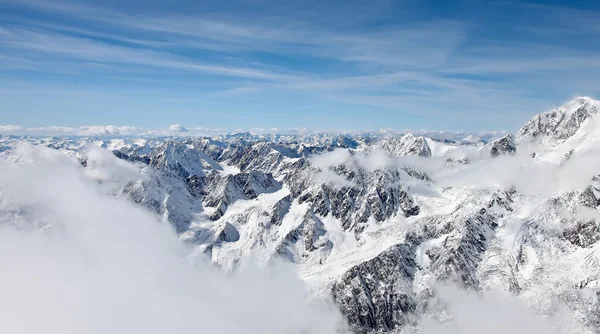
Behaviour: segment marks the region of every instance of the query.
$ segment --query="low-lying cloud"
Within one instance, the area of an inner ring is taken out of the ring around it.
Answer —
[[[4,269],[0,279],[0,313],[6,315],[0,323],[0,332],[29,334],[42,332],[61,333],[162,333],[179,332],[202,333],[349,333],[340,312],[327,301],[317,306],[310,301],[303,283],[290,268],[278,265],[268,268],[244,266],[234,273],[221,272],[203,260],[189,261],[190,250],[178,240],[168,225],[159,223],[156,217],[127,201],[106,196],[102,184],[136,178],[137,166],[116,159],[107,151],[91,147],[88,155],[90,171],[81,168],[77,162],[58,151],[24,144],[17,146],[15,153],[21,156],[18,164],[0,161],[0,267]],[[443,287],[436,291],[441,301],[447,305],[448,319],[442,322],[425,317],[413,333],[441,334],[514,333],[572,333],[568,316],[556,322],[535,314],[516,298],[491,294],[483,298],[454,289]],[[420,162],[420,159],[388,157],[377,155],[377,159],[335,151],[312,162],[324,169],[331,163],[349,160],[367,168],[380,168],[398,163]]]
[[[197,136],[215,136],[246,132],[256,135],[288,135],[301,136],[313,134],[323,134],[336,135],[340,134],[373,135],[384,137],[399,136],[407,133],[411,133],[417,136],[425,136],[437,139],[445,139],[458,141],[470,136],[474,136],[485,141],[505,135],[505,131],[454,132],[448,131],[437,131],[406,129],[401,130],[383,129],[368,131],[357,131],[338,129],[327,130],[319,129],[293,128],[289,129],[269,128],[233,129],[224,129],[200,127],[188,127],[177,123],[163,128],[146,128],[135,126],[96,125],[75,127],[63,126],[29,127],[18,125],[0,125],[0,135],[31,136],[59,136],[102,137],[124,137],[147,136],[167,137],[172,136],[176,137]]]
[[[443,156],[424,158],[413,156],[391,156],[379,148],[351,153],[346,149],[339,149],[313,156],[310,160],[313,166],[321,170],[320,176],[331,182],[343,185],[343,181],[330,168],[336,166],[345,165],[351,168],[359,168],[369,172],[386,169],[408,168],[426,173],[437,187],[487,187],[507,189],[514,186],[517,190],[528,195],[547,196],[560,192],[584,190],[599,171],[595,159],[600,153],[599,145],[573,151],[568,159],[562,151],[548,153],[541,159],[532,158],[531,154],[535,149],[523,145],[515,155],[503,155],[492,159],[488,147],[478,148],[469,147],[450,152],[448,156]],[[469,163],[455,163],[450,168],[446,159],[463,152],[461,159],[466,157]],[[408,177],[404,180],[407,185],[414,181]]]
[[[562,312],[550,319],[539,315],[530,310],[524,302],[513,296],[495,292],[489,292],[483,296],[470,292],[463,291],[449,286],[439,286],[436,290],[438,297],[446,305],[448,313],[446,321],[433,320],[429,318],[425,319],[419,331],[425,334],[478,334],[482,333],[493,334],[559,334],[574,333],[574,329],[572,319],[569,314]],[[438,313],[439,318],[443,317]]]
[[[18,148],[16,153],[26,156],[25,162],[18,165],[3,162],[0,166],[0,220],[0,267],[4,268],[0,280],[0,312],[5,315],[0,323],[0,333],[173,333],[336,333],[344,322],[338,312],[332,308],[310,306],[303,283],[288,268],[276,267],[270,269],[244,268],[234,274],[223,273],[200,261],[193,265],[183,257],[190,252],[176,238],[169,226],[160,224],[154,217],[129,202],[105,196],[75,162],[50,148]]]

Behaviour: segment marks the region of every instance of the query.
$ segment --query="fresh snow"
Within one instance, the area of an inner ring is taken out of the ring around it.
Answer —
[[[398,135],[348,134],[257,135],[248,133],[176,138],[28,137],[1,136],[0,155],[10,166],[36,164],[36,160],[51,159],[76,166],[100,193],[132,202],[172,227],[182,243],[189,245],[186,257],[193,261],[205,259],[221,270],[236,272],[249,265],[273,266],[286,262],[306,284],[315,303],[333,299],[351,327],[358,332],[420,330],[425,318],[452,323],[453,311],[440,286],[446,284],[487,296],[498,293],[517,299],[557,329],[564,324],[559,309],[572,318],[574,326],[564,333],[595,333],[600,324],[600,166],[596,160],[600,153],[600,103],[589,98],[577,98],[564,106],[536,116],[514,135],[502,134],[491,139],[466,134],[454,140],[435,140],[419,133]],[[29,208],[9,206],[10,198],[0,193],[0,220],[23,227],[30,221]],[[32,229],[44,229],[59,223],[34,220]],[[171,127],[172,131],[184,132],[184,127]]]

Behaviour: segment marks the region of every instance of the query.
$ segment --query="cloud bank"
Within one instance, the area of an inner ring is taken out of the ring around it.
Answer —
[[[188,262],[184,257],[189,251],[182,246],[167,225],[161,225],[154,217],[130,203],[105,196],[96,188],[97,178],[89,179],[75,162],[58,152],[36,147],[22,146],[16,151],[26,159],[18,166],[4,162],[0,165],[0,264],[4,273],[0,278],[0,312],[8,316],[0,322],[0,332],[29,334],[42,332],[63,333],[157,333],[183,332],[206,333],[336,333],[341,327],[341,317],[333,308],[310,306],[302,282],[289,270],[283,267],[275,267],[268,270],[247,267],[232,275],[217,271],[202,261]]]
[[[0,313],[12,315],[0,322],[0,332],[30,334],[39,332],[82,333],[160,333],[180,331],[188,332],[249,333],[349,333],[339,312],[327,302],[315,306],[308,298],[304,285],[289,268],[277,265],[269,268],[246,266],[234,273],[220,272],[201,258],[189,258],[190,250],[180,243],[167,225],[160,224],[155,217],[126,201],[106,196],[99,184],[136,179],[136,167],[115,159],[108,151],[92,147],[88,155],[90,171],[84,170],[64,154],[50,149],[23,144],[16,148],[19,165],[0,161],[0,265],[5,271],[0,277]],[[568,316],[548,320],[535,314],[517,299],[503,295],[487,294],[483,297],[441,286],[437,290],[438,298],[447,306],[437,319],[426,318],[413,329],[407,329],[404,333],[448,334],[505,333],[572,333]],[[352,156],[338,150],[312,162],[325,169],[334,159],[339,162],[350,159],[356,164],[372,169],[388,167],[402,160],[384,158],[380,151],[372,160],[367,156]],[[414,162],[418,159],[406,159],[402,162]]]
[[[446,321],[441,322],[430,318],[425,320],[419,331],[425,334],[478,334],[482,333],[495,334],[551,334],[574,333],[572,319],[567,313],[562,312],[552,319],[547,319],[534,313],[521,301],[514,297],[500,293],[490,292],[483,297],[448,286],[439,286],[436,291],[441,301],[445,303],[452,315],[447,317]],[[440,312],[443,318],[445,312]]]
[[[187,127],[180,124],[176,124],[161,128],[145,128],[133,126],[120,126],[106,125],[71,127],[65,126],[30,127],[25,127],[18,125],[0,125],[0,135],[29,136],[49,136],[66,137],[70,136],[85,137],[133,137],[138,136],[142,137],[153,136],[159,137],[166,136],[175,136],[179,137],[192,136],[215,136],[247,132],[254,135],[290,135],[301,136],[315,134],[324,134],[335,135],[339,134],[360,135],[375,135],[383,137],[398,136],[408,133],[412,133],[416,136],[424,136],[436,139],[460,141],[467,137],[474,137],[484,140],[501,137],[508,132],[499,130],[489,131],[477,131],[473,132],[465,131],[443,131],[416,129],[394,129],[364,130],[358,131],[354,130],[334,129],[325,130],[301,128],[292,128],[288,129],[274,128],[223,129],[200,127]]]

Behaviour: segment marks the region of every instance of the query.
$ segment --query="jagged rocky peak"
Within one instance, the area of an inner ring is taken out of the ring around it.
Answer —
[[[190,140],[190,143],[196,148],[202,151],[208,155],[215,160],[219,161],[220,157],[228,145],[224,142],[215,140],[211,138],[208,138],[197,138]]]
[[[448,310],[438,304],[434,287],[443,281],[484,294],[486,290],[500,289],[531,302],[528,296],[540,294],[531,305],[547,299],[550,303],[566,301],[568,308],[585,319],[585,325],[594,330],[600,327],[600,305],[597,298],[600,288],[600,227],[598,212],[600,208],[600,184],[599,169],[589,170],[589,184],[584,180],[572,187],[570,169],[599,147],[589,123],[581,126],[597,113],[598,102],[582,97],[552,112],[536,116],[515,137],[508,135],[494,141],[470,137],[458,141],[438,140],[410,135],[383,139],[373,136],[319,134],[303,136],[261,136],[242,134],[205,138],[156,139],[138,143],[143,150],[136,149],[137,140],[91,142],[111,150],[121,160],[146,163],[136,165],[142,177],[122,185],[117,195],[144,207],[172,226],[181,239],[196,246],[221,268],[233,268],[256,255],[268,260],[282,258],[292,262],[317,292],[333,298],[356,332],[404,331],[421,315],[447,314]],[[531,152],[523,139],[548,140],[551,144],[560,143],[562,137],[569,142],[540,151],[535,159],[513,159],[527,167],[546,168],[545,157],[564,162],[555,176],[560,179],[560,191],[529,177],[530,168],[510,170],[499,178],[488,178],[498,163],[502,169],[513,168],[511,164],[503,165],[501,155]],[[84,140],[31,139],[77,158],[86,146]],[[0,139],[0,144],[8,147],[19,138]],[[93,161],[82,158],[81,163],[88,165],[86,171],[94,167]],[[596,298],[589,303],[583,299],[584,294]],[[384,153],[412,158],[387,157]]]
[[[551,111],[534,116],[529,122],[518,131],[517,137],[519,141],[550,142],[554,144],[560,144],[575,134],[586,120],[595,115],[597,115],[600,108],[600,101],[595,100],[588,97],[579,97],[570,101],[566,104]]]
[[[278,226],[281,225],[282,221],[285,216],[289,211],[291,204],[292,200],[290,195],[287,195],[279,200],[272,206],[270,216],[269,224]]]
[[[515,140],[512,135],[507,135],[490,143],[490,153],[492,157],[496,157],[500,155],[511,154],[516,153],[517,149],[517,145]]]
[[[319,251],[319,261],[321,262],[327,258],[333,246],[333,242],[326,237],[326,231],[323,223],[312,211],[310,207],[302,217],[300,224],[289,232],[276,248],[276,254],[294,263],[301,263],[308,257],[309,253]]]
[[[600,207],[600,176],[594,176],[591,181],[589,186],[581,193],[579,198],[580,200],[580,204],[587,207],[594,208],[594,209]]]
[[[261,193],[273,192],[281,189],[281,183],[275,180],[271,174],[258,171],[252,171],[247,173],[240,173],[233,175],[231,174],[223,176],[218,173],[210,173],[206,179],[205,184],[204,191],[206,195],[203,200],[203,204],[207,207],[214,208],[211,219],[216,220],[223,216],[228,207],[237,200],[254,199],[258,197]]]
[[[221,245],[224,243],[232,243],[237,241],[241,238],[239,232],[234,225],[226,221],[221,221],[214,224],[214,226],[208,227],[204,226],[199,228],[197,227],[191,230],[189,230],[181,234],[181,239],[187,243],[191,244],[202,245],[205,249],[205,253],[210,255],[214,245]]]
[[[425,137],[420,136],[416,137],[410,133],[400,137],[385,138],[381,143],[381,148],[391,155],[398,156],[412,156],[431,157],[432,154],[431,149],[428,144]]]
[[[403,239],[397,244],[383,251],[375,257],[349,268],[332,286],[332,292],[335,300],[355,331],[359,333],[382,332],[393,332],[410,324],[418,314],[428,310],[435,301],[435,294],[427,287],[430,282],[453,282],[468,289],[479,290],[480,284],[477,272],[498,226],[498,220],[512,211],[514,189],[506,191],[497,191],[474,196],[478,203],[471,203],[471,198],[457,206],[455,210],[447,214],[426,216],[411,224]]]
[[[227,222],[222,223],[217,225],[214,229],[215,241],[218,242],[235,242],[239,240],[240,236],[238,231],[231,223]]]
[[[221,166],[204,152],[195,148],[191,145],[184,142],[179,142],[167,140],[152,151],[148,156],[151,166],[158,169],[169,170],[183,177],[187,177],[193,175],[204,176],[206,171],[211,170],[222,170]]]
[[[311,145],[303,143],[298,143],[291,146],[295,149],[299,156],[304,157],[306,157],[317,154],[322,153],[327,150],[327,147],[322,146],[318,145]]]
[[[240,146],[241,145],[230,145],[221,155],[220,160],[226,162],[230,165],[238,167],[242,171],[258,170],[264,172],[277,173],[285,160],[289,158],[295,159],[300,157],[300,154],[294,149],[283,144],[270,142],[263,140],[259,141]]]
[[[340,148],[346,148],[355,149],[359,147],[360,143],[349,135],[345,134],[342,134],[332,139],[332,143],[330,144],[329,149]]]
[[[353,328],[357,333],[378,332],[389,332],[402,327],[408,323],[416,310],[417,304],[416,296],[412,290],[412,285],[417,269],[414,246],[409,244],[398,244],[381,253],[376,257],[353,267],[344,274],[339,281],[334,284],[332,291],[335,300]]]
[[[353,230],[358,238],[371,219],[380,222],[395,216],[409,217],[419,215],[420,207],[402,184],[404,180],[413,177],[401,168],[379,169],[370,171],[350,163],[330,167],[326,172],[338,175],[329,181],[321,182],[318,174],[312,174],[310,169],[295,177],[295,181],[288,183],[293,194],[297,196],[300,203],[311,203],[316,214],[323,216],[331,215],[340,220],[343,230]]]
[[[145,208],[162,216],[164,221],[170,223],[177,233],[183,233],[188,229],[196,214],[200,211],[200,204],[194,193],[190,193],[190,187],[181,176],[170,171],[153,170],[150,166],[145,172],[147,179],[127,183],[120,191],[118,195],[127,199]],[[201,179],[196,182],[202,183]]]

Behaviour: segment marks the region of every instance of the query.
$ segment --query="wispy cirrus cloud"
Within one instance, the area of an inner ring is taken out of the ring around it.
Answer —
[[[68,36],[56,33],[47,33],[36,31],[16,29],[11,30],[5,29],[0,32],[1,38],[0,42],[5,48],[44,53],[49,56],[56,56],[73,59],[105,63],[122,63],[167,68],[171,69],[196,71],[214,74],[258,79],[275,80],[289,78],[285,75],[253,68],[239,67],[201,63],[185,57],[161,51],[134,48],[110,44],[90,39]]]
[[[456,48],[464,34],[463,23],[447,20],[434,20],[424,23],[410,23],[402,25],[387,25],[367,31],[360,29],[342,29],[346,25],[326,24],[319,20],[307,21],[289,16],[281,17],[268,15],[247,18],[239,15],[185,15],[180,13],[140,14],[132,15],[80,3],[51,2],[34,0],[18,3],[31,8],[109,25],[120,29],[119,34],[153,36],[155,40],[128,38],[84,30],[78,27],[60,26],[44,24],[46,27],[59,29],[66,32],[79,33],[148,45],[186,45],[202,49],[217,50],[232,52],[256,51],[283,54],[307,55],[363,64],[397,66],[430,67],[443,63],[447,56]],[[336,15],[345,18],[342,13]]]
[[[139,97],[138,109],[163,109],[165,117],[176,114],[206,119],[212,126],[222,121],[215,114],[225,113],[227,121],[257,120],[281,127],[286,122],[302,122],[304,118],[297,115],[307,111],[332,125],[338,122],[356,122],[358,110],[379,113],[378,123],[394,116],[404,122],[425,122],[427,117],[453,127],[472,128],[491,120],[500,128],[512,127],[534,114],[575,95],[594,95],[600,91],[589,77],[600,74],[594,40],[580,46],[576,39],[595,33],[595,28],[577,29],[571,18],[580,11],[561,7],[532,6],[535,13],[524,13],[522,3],[500,2],[473,5],[474,15],[460,15],[450,9],[444,14],[427,4],[349,1],[342,6],[317,1],[208,3],[179,2],[177,7],[159,0],[145,2],[103,3],[75,1],[0,0],[0,29],[0,70],[7,70],[9,79],[26,78],[27,85],[16,95],[25,95],[40,91],[52,80],[52,90],[67,96],[74,87],[102,92],[118,90],[127,94],[132,106]],[[559,28],[564,43],[558,43],[552,34],[539,33]],[[5,109],[31,104],[11,98]],[[72,103],[71,116],[77,110],[88,110],[89,106]],[[552,25],[536,16],[557,18]],[[596,12],[584,11],[585,18],[593,18]],[[111,106],[108,98],[93,100]],[[353,109],[351,118],[344,113]]]

